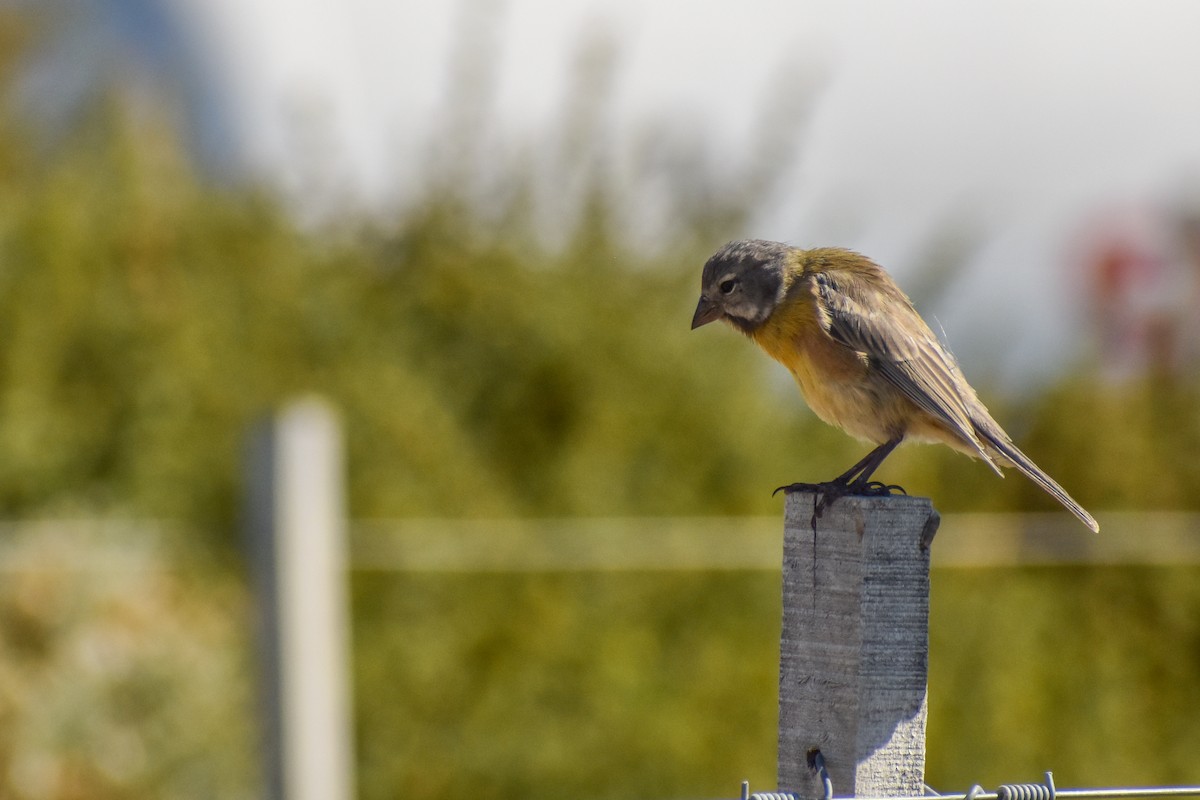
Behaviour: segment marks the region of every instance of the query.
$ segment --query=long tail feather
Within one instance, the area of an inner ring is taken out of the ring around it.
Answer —
[[[998,435],[980,426],[977,431],[989,444],[1009,460],[1021,472],[1054,498],[1077,517],[1094,532],[1099,532],[1099,526],[1094,517],[1069,495],[1063,488],[1041,469],[1002,433]]]

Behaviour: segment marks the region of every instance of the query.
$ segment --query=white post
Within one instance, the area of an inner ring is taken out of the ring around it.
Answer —
[[[341,434],[336,416],[326,404],[313,398],[293,403],[254,435],[250,452],[248,523],[261,625],[260,637],[265,669],[266,755],[268,796],[280,800],[350,800],[354,795],[351,693],[348,674],[349,643]]]
[[[823,786],[809,764],[813,752],[820,750],[836,796],[897,797],[923,795],[929,596],[929,544],[939,519],[928,498],[902,496],[841,498],[817,517],[813,493],[791,493],[786,502],[783,575],[783,621],[781,641],[778,776],[780,787],[808,798],[823,797]]]

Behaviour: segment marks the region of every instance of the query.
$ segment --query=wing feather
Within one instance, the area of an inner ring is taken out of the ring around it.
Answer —
[[[981,458],[999,473],[998,468],[976,433],[968,405],[959,386],[965,385],[953,356],[936,338],[905,295],[888,280],[871,280],[873,276],[828,269],[813,273],[822,326],[834,340],[868,358],[881,375],[918,406],[948,427],[976,450]]]

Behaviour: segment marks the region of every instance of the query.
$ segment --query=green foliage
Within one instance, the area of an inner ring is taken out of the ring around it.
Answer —
[[[458,199],[433,192],[425,204],[387,230],[301,232],[260,196],[210,189],[194,178],[166,135],[135,134],[114,114],[109,135],[68,148],[50,163],[14,154],[14,170],[0,177],[0,207],[8,209],[0,249],[0,511],[13,516],[68,509],[124,512],[229,524],[236,516],[240,440],[251,422],[292,395],[313,391],[329,395],[343,410],[350,440],[351,508],[358,515],[744,512],[768,508],[768,488],[786,482],[812,425],[793,396],[782,400],[761,385],[766,364],[736,337],[687,330],[697,268],[711,242],[678,237],[669,252],[648,257],[617,245],[603,204],[594,205],[562,248],[535,245],[535,222],[514,208],[499,228]]]
[[[734,794],[743,769],[762,786],[772,775],[778,652],[778,576],[688,573],[580,574],[372,577],[358,579],[357,675],[362,691],[357,705],[359,754],[363,797],[537,797],[717,796]]]
[[[733,796],[743,778],[759,789],[774,787],[780,579],[771,573],[645,573],[609,574],[362,576],[356,582],[359,762],[365,798],[478,796],[495,798]],[[1036,781],[1050,768],[1062,787],[1200,782],[1195,759],[1200,737],[1193,713],[1200,698],[1200,588],[1196,568],[1097,568],[934,571],[927,781],[941,792],[964,791],[974,783]]]
[[[241,440],[253,422],[296,393],[323,392],[343,409],[349,440],[351,511],[357,516],[726,513],[771,513],[770,488],[793,480],[829,477],[857,458],[863,447],[812,419],[779,368],[727,329],[687,330],[700,264],[718,242],[743,231],[771,187],[758,160],[727,180],[738,189],[722,197],[719,174],[701,151],[650,170],[641,180],[666,185],[675,217],[648,246],[626,233],[638,190],[613,179],[602,142],[587,138],[589,127],[565,121],[561,140],[546,147],[572,179],[545,208],[548,176],[523,158],[493,165],[489,192],[460,165],[432,175],[423,194],[388,225],[344,219],[324,228],[298,230],[279,203],[253,192],[212,187],[194,175],[169,128],[132,120],[115,101],[50,157],[39,156],[12,123],[0,128],[0,514],[13,516],[87,510],[177,518],[229,530],[237,516]],[[1089,507],[1193,507],[1199,468],[1189,456],[1200,439],[1193,387],[1162,381],[1116,388],[1077,378],[1026,409],[996,409],[1026,449]],[[1007,482],[941,448],[918,448],[896,455],[880,476],[936,498],[946,510],[1050,508],[1050,500],[1017,476]]]
[[[488,798],[731,797],[743,778],[760,790],[774,786],[780,585],[778,572],[615,572],[611,573],[421,574],[358,573],[353,581],[353,653],[359,797],[445,798],[467,793]],[[234,574],[181,538],[156,529],[44,524],[7,530],[1,559],[8,568],[0,599],[0,795],[16,798],[253,797],[260,783],[248,601]],[[1037,778],[1052,768],[1061,786],[1196,783],[1200,732],[1193,715],[1200,698],[1200,585],[1196,568],[1097,568],[937,570],[933,574],[928,781],[942,792]]]
[[[942,791],[964,791],[970,785],[1040,779],[1043,770],[1052,769],[1060,786],[1108,786],[1200,783],[1195,753],[1200,752],[1200,729],[1192,712],[1200,701],[1200,684],[1195,671],[1200,659],[1200,585],[1195,567],[1158,568],[1102,567],[934,572],[932,602],[928,781]]]
[[[539,244],[537,216],[516,187],[498,208],[481,208],[438,188],[391,226],[299,231],[274,202],[251,193],[208,187],[193,175],[167,132],[130,128],[114,110],[102,133],[91,130],[53,159],[36,158],[13,130],[0,131],[5,153],[0,190],[0,511],[10,516],[86,510],[170,517],[229,527],[237,517],[241,440],[253,422],[298,392],[326,393],[343,409],[349,438],[351,511],[358,516],[721,513],[773,512],[769,488],[800,478],[830,477],[856,458],[863,447],[812,419],[781,371],[737,335],[722,329],[687,330],[699,264],[724,234],[703,228],[717,212],[702,206],[670,232],[663,248],[636,248],[614,230],[622,193],[598,180],[562,245]],[[1091,508],[1195,507],[1198,473],[1190,454],[1200,440],[1192,386],[1164,381],[1119,387],[1082,379],[1065,383],[1028,408],[996,409],[1031,455]],[[1051,501],[1019,477],[999,482],[984,468],[938,448],[914,448],[890,460],[881,477],[935,497],[945,509],[1050,509]]]
[[[6,569],[0,589],[0,796],[17,800],[131,800],[135,798],[248,798],[258,796],[257,732],[252,721],[257,707],[249,645],[249,603],[237,576],[155,525],[134,531],[95,523],[6,526],[0,558]]]
[[[1047,468],[1078,489],[1077,499],[1101,508],[1147,508],[1195,510],[1200,507],[1200,463],[1195,456],[1200,449],[1200,388],[1195,381],[1152,377],[1136,383],[1112,384],[1084,377],[1066,381],[1038,401],[1030,440],[1049,454]]]

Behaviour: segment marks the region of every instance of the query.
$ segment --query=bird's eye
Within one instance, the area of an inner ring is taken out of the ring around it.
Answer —
[[[719,285],[720,291],[724,294],[730,294],[736,285],[736,280],[732,278],[722,281]]]

